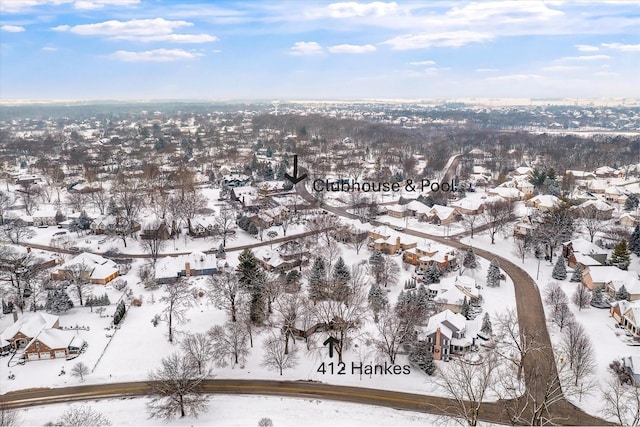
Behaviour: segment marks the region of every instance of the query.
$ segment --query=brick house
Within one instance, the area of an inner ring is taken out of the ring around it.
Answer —
[[[444,310],[430,318],[427,325],[419,335],[419,339],[427,343],[430,351],[432,352],[435,360],[448,360],[450,355],[466,351],[468,351],[475,342],[475,338],[467,337],[466,330],[466,321],[465,317],[450,310]]]

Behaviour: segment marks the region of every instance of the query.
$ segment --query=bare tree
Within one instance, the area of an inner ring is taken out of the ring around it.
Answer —
[[[284,349],[285,353],[289,353],[289,338],[295,344],[294,332],[297,326],[298,321],[305,315],[305,309],[306,305],[302,297],[297,293],[293,294],[286,294],[281,298],[277,300],[274,306],[278,317],[277,321],[281,326],[282,333],[284,334]]]
[[[0,246],[0,278],[0,282],[4,281],[9,284],[9,293],[14,302],[22,313],[25,309],[28,296],[33,290],[45,274],[43,259],[36,256],[31,252],[26,252],[18,251],[8,246]]]
[[[542,331],[536,330],[520,330],[516,311],[511,308],[498,315],[496,325],[497,334],[500,338],[501,345],[497,347],[497,354],[514,365],[517,370],[517,380],[521,379],[525,363],[530,354],[544,350],[536,340]]]
[[[198,373],[200,375],[207,372],[207,367],[213,356],[213,343],[210,334],[204,333],[194,333],[192,334],[187,334],[181,342],[181,347],[184,352],[184,356],[197,367]]]
[[[347,246],[352,249],[355,250],[357,255],[362,248],[366,246],[367,242],[367,234],[361,231],[354,226],[350,225],[347,231],[348,235]]]
[[[521,238],[514,236],[514,251],[517,256],[522,259],[521,260],[524,264],[526,255],[530,253],[532,246],[531,238],[527,234]]]
[[[613,419],[618,425],[634,427],[640,426],[640,387],[621,383],[615,376],[611,376],[600,389],[603,402],[604,402],[602,413],[607,419]]]
[[[579,218],[579,224],[586,229],[589,235],[592,244],[596,235],[596,234],[606,229],[606,219],[599,209],[592,212],[587,212],[581,211]]]
[[[249,352],[248,343],[248,335],[246,327],[242,322],[233,322],[227,321],[223,326],[217,325],[211,328],[208,332],[212,338],[213,346],[212,356],[218,366],[223,367],[228,365],[228,358],[232,363],[232,365],[243,364]]]
[[[564,329],[562,343],[562,351],[569,365],[569,369],[572,375],[574,383],[574,387],[580,387],[580,395],[584,390],[588,390],[592,384],[589,377],[595,372],[596,366],[595,352],[592,344],[584,328],[577,322],[573,322]]]
[[[554,310],[552,314],[554,321],[561,331],[567,326],[574,322],[574,316],[566,302],[563,302],[557,306]]]
[[[214,225],[216,234],[222,241],[223,248],[227,246],[226,245],[227,241],[235,237],[235,233],[236,226],[235,219],[235,212],[230,208],[224,208],[220,210],[220,214],[215,217],[215,221]]]
[[[58,419],[55,423],[56,426],[69,427],[78,427],[91,426],[102,427],[111,426],[111,421],[101,413],[96,411],[88,404],[70,406]]]
[[[240,286],[237,275],[233,272],[225,270],[219,275],[210,276],[209,281],[209,298],[218,309],[223,309],[227,311],[231,317],[231,322],[236,322],[237,320],[238,301],[240,297]]]
[[[158,418],[169,421],[179,414],[181,418],[188,414],[194,418],[207,409],[207,397],[203,395],[202,384],[208,373],[199,373],[198,368],[188,358],[177,353],[173,354],[162,359],[160,368],[149,373],[150,397],[147,407],[151,418]]]
[[[391,364],[395,364],[396,357],[402,345],[405,341],[411,331],[410,326],[408,321],[402,318],[391,307],[387,306],[378,314],[378,322],[375,323],[378,333],[373,342],[376,348],[381,355],[388,357]]]
[[[572,302],[578,307],[580,312],[584,308],[588,307],[591,301],[592,297],[591,292],[581,283],[576,284],[576,289],[572,297]]]
[[[463,223],[470,232],[470,238],[473,239],[475,226],[477,224],[479,224],[480,220],[483,216],[479,214],[463,214],[462,217],[462,221]]]
[[[20,413],[16,410],[11,409],[7,409],[3,404],[0,404],[0,426],[5,427],[19,427],[21,424],[21,418]]]
[[[339,301],[333,300],[320,301],[312,307],[312,313],[318,323],[323,323],[329,327],[329,333],[338,340],[336,348],[339,358],[339,362],[342,362],[343,352],[350,338],[351,332],[359,329],[362,321],[365,317],[367,312],[367,299],[363,283],[354,283],[352,279],[351,284],[351,290],[344,300]]]
[[[483,213],[487,224],[487,231],[491,239],[491,244],[495,244],[495,238],[496,234],[503,230],[507,223],[512,219],[514,206],[512,202],[505,200],[496,200],[485,204],[485,209]]]
[[[166,321],[169,329],[168,334],[169,338],[169,342],[173,342],[174,324],[180,324],[186,322],[186,310],[193,304],[193,298],[187,282],[181,279],[179,279],[176,283],[165,285],[165,294],[160,300],[160,302],[166,305],[162,313],[162,320]]]
[[[90,283],[89,283],[92,270],[83,260],[82,262],[69,265],[64,269],[64,279],[75,291],[81,306],[84,305],[84,298],[90,296],[91,290]]]
[[[13,201],[9,194],[5,192],[1,191],[0,192],[0,226],[4,225],[4,221],[5,221],[4,215],[6,211],[11,205]]]
[[[452,400],[451,405],[445,408],[445,412],[463,425],[477,426],[483,401],[486,393],[494,382],[496,375],[497,359],[492,353],[488,353],[483,363],[473,363],[460,358],[455,358],[446,368],[441,369],[441,376],[437,381],[444,391]]]
[[[166,245],[166,241],[163,237],[161,230],[161,226],[159,221],[148,225],[144,232],[144,237],[141,242],[142,249],[146,252],[150,254],[154,267],[160,254]]]
[[[293,368],[296,366],[298,359],[296,349],[289,351],[286,348],[285,340],[288,338],[283,339],[271,333],[269,337],[263,343],[264,353],[261,365],[267,369],[279,371],[280,375],[282,375],[284,369]]]
[[[12,243],[15,244],[19,244],[32,237],[36,234],[31,228],[30,229],[24,221],[20,219],[17,219],[2,227],[2,235]]]
[[[557,282],[552,282],[546,287],[544,301],[551,309],[551,316],[560,328],[560,331],[570,321],[572,321],[573,316],[568,307],[568,299],[564,291]]]
[[[84,376],[89,374],[90,371],[87,365],[82,362],[77,362],[73,367],[71,371],[71,375],[80,378],[80,381],[84,381]]]
[[[553,261],[554,250],[562,242],[570,240],[575,230],[575,214],[566,203],[546,211],[540,214],[535,220],[538,224],[533,234],[534,241],[545,246],[547,255],[550,261]]]

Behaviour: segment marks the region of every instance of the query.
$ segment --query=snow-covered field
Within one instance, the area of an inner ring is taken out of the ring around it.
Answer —
[[[275,426],[299,426],[303,423],[307,426],[423,426],[427,425],[453,426],[454,422],[433,415],[371,406],[319,400],[275,397],[214,395],[210,398],[207,412],[202,414],[196,419],[189,417],[182,419],[175,419],[168,423],[155,419],[148,419],[145,406],[147,400],[142,398],[98,401],[88,402],[93,410],[101,413],[116,426],[154,426],[161,425],[184,426],[256,426],[263,417],[270,418]],[[20,410],[20,421],[25,425],[43,425],[60,417],[69,406],[68,404],[56,404]],[[482,427],[490,424],[482,423]]]

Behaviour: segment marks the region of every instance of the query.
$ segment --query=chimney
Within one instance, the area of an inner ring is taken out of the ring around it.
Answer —
[[[26,249],[27,253],[31,253],[31,247],[27,247]]]
[[[13,317],[13,321],[14,323],[17,322],[18,318],[18,315],[17,310],[13,309],[15,310],[12,313]]]
[[[186,262],[185,265],[185,269],[186,277],[190,277],[191,276],[190,272],[191,273],[190,263],[188,262]]]

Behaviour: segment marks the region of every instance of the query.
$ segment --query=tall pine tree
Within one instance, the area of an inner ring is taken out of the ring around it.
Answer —
[[[581,264],[577,264],[572,275],[570,279],[570,282],[580,282],[582,281],[583,273],[583,268]]]
[[[625,286],[623,285],[622,285],[616,294],[616,300],[628,300],[629,296],[629,294]]]
[[[494,258],[490,263],[487,273],[486,285],[490,287],[497,287],[500,285],[500,281],[501,275],[498,261]]]
[[[314,262],[311,271],[309,279],[309,297],[315,301],[320,300],[325,298],[326,294],[326,287],[327,275],[324,258],[322,257],[317,257]]]
[[[633,254],[640,257],[640,225],[636,225],[636,226],[631,236],[629,248]]]
[[[264,293],[265,289],[266,276],[260,265],[258,260],[250,249],[245,249],[238,257],[239,264],[236,271],[240,284],[250,295],[250,318],[252,322],[257,323],[261,322],[264,318],[266,312],[265,297]]]
[[[610,259],[610,263],[615,266],[623,270],[627,270],[629,266],[630,262],[630,258],[631,252],[629,249],[627,241],[623,238],[614,248],[613,252]]]
[[[378,313],[388,304],[388,300],[385,292],[381,289],[379,285],[373,282],[369,291],[368,298],[368,302],[370,307],[374,314],[374,321],[378,323]]]
[[[332,275],[333,281],[333,286],[332,290],[333,298],[338,301],[342,301],[346,299],[349,292],[349,288],[348,284],[351,279],[351,274],[349,270],[342,257],[339,257],[334,266]]]
[[[483,319],[481,329],[480,331],[486,336],[491,336],[493,332],[492,330],[492,326],[489,314],[485,312]]]
[[[470,246],[469,245],[465,253],[462,263],[463,267],[469,269],[474,269],[478,268],[478,264],[477,259],[472,247]]]

